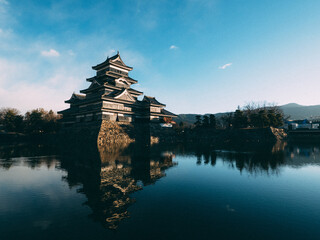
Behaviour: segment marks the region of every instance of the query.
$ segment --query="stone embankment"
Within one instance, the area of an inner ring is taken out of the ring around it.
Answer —
[[[288,132],[288,140],[289,142],[293,142],[318,143],[320,142],[320,130],[316,129],[311,129],[313,130],[307,129],[300,129],[298,130],[292,130]]]
[[[160,127],[160,124],[150,123],[138,123],[134,124],[117,122],[112,122],[103,120],[100,124],[96,124],[92,126],[80,126],[64,134],[65,137],[74,142],[81,141],[95,143],[99,146],[107,147],[106,152],[112,152],[112,148],[126,146],[133,142],[139,143],[141,145],[145,146],[160,143],[177,143],[181,142],[213,144],[217,145],[222,144],[253,144],[274,143],[286,139],[287,137],[286,133],[281,129],[272,128],[246,129],[227,129],[223,130],[209,129],[205,129],[201,128],[197,129],[186,129],[183,131],[177,129]]]
[[[98,134],[97,140],[98,142],[98,146],[111,145],[126,145],[130,143],[135,141],[134,134],[134,126],[131,124],[122,123],[114,122],[103,120],[101,124],[100,130]]]
[[[125,145],[134,142],[142,143],[145,145],[150,145],[162,142],[172,143],[177,141],[178,136],[176,131],[172,128],[164,128],[159,125],[161,124],[151,123],[139,123],[133,124],[117,122],[102,121],[100,129],[98,136],[98,146],[113,145]]]

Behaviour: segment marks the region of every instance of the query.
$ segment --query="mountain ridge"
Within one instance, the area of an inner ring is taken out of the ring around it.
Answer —
[[[320,119],[320,105],[306,105],[308,106],[298,104],[296,103],[290,103],[283,105],[279,106],[282,111],[283,111],[285,116],[290,120],[316,119]],[[187,114],[179,114],[177,120],[176,118],[177,123],[183,122],[187,123],[192,124],[196,121],[195,116],[198,115],[204,116],[205,115],[209,115],[209,113],[203,114],[197,114],[189,113]],[[228,113],[228,112],[222,112],[218,113],[214,113],[217,119],[218,118]]]

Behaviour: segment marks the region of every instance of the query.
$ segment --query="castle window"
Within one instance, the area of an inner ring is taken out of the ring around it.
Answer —
[[[105,69],[107,70],[105,71],[109,71],[124,75],[129,75],[127,73],[120,70],[109,67]]]

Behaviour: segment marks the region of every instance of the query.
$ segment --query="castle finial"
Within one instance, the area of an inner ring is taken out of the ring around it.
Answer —
[[[119,51],[117,51],[117,55],[119,55]]]

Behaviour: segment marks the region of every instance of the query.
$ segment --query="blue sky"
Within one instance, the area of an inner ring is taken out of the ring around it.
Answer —
[[[319,94],[320,86],[320,13],[320,0],[228,0],[126,1],[84,1],[76,0],[64,1],[0,0],[0,107],[14,107],[24,111],[39,107],[48,109],[61,110],[68,106],[64,102],[71,94],[89,86],[85,79],[94,75],[91,66],[98,64],[119,50],[122,58],[126,64],[133,67],[131,76],[139,81],[136,88],[166,104],[168,109],[176,113],[213,113],[231,111],[252,101],[282,104],[294,102],[304,105],[313,105],[320,104]]]

